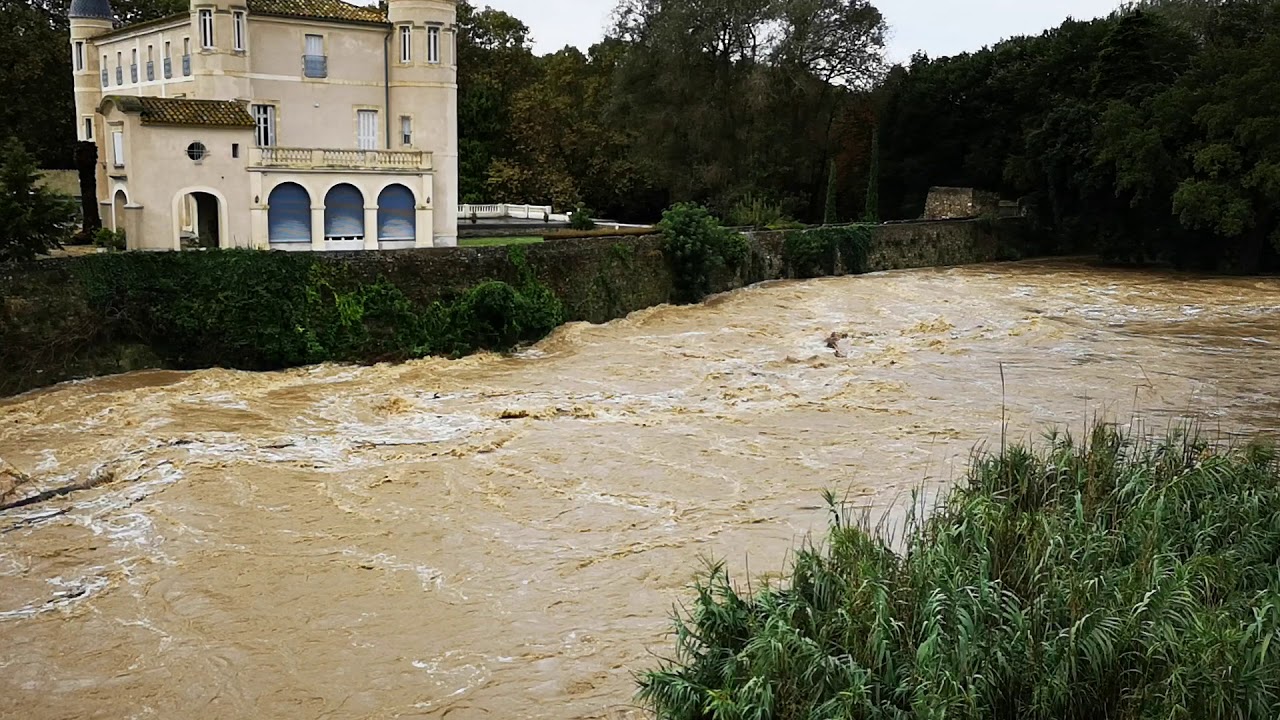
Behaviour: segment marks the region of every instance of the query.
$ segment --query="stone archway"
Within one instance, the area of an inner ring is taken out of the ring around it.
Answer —
[[[182,250],[205,249],[215,249],[223,246],[222,208],[220,199],[211,193],[197,190],[182,193],[177,203],[179,210],[179,230],[178,247]]]
[[[125,230],[125,210],[128,202],[126,193],[124,189],[119,189],[113,194],[112,207],[112,229],[117,232]]]

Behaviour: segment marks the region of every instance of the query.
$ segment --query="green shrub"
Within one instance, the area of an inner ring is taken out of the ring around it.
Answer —
[[[1155,445],[1135,443],[1111,430],[1098,429],[1086,444],[1055,436],[1044,453],[1018,448],[975,461],[966,480],[928,519],[912,511],[898,540],[871,529],[827,494],[833,517],[825,549],[808,545],[796,554],[787,583],[744,595],[718,566],[701,585],[688,613],[677,617],[674,660],[641,677],[639,697],[661,718],[676,720],[714,718],[930,718],[956,720],[1007,718],[1057,720],[1280,717],[1280,472],[1272,449],[1217,450],[1183,435]]]
[[[732,226],[762,228],[795,222],[786,216],[782,203],[771,201],[759,196],[748,194],[737,201],[729,210],[727,214],[727,221]]]
[[[812,228],[788,233],[784,240],[784,258],[794,277],[807,278],[838,274],[842,269],[844,273],[855,274],[867,272],[867,257],[871,236],[871,227],[864,225]]]
[[[569,227],[574,230],[583,231],[589,231],[596,229],[596,224],[593,218],[593,212],[588,208],[580,204],[570,215]]]
[[[98,247],[111,250],[122,251],[127,249],[127,240],[125,230],[114,230],[104,227],[98,229],[94,236],[93,244]]]
[[[718,220],[704,207],[690,203],[681,203],[667,210],[658,226],[664,237],[664,251],[672,266],[678,302],[698,302],[712,291],[713,273],[723,269],[736,270],[748,259],[749,249],[746,239],[739,233],[723,228]]]

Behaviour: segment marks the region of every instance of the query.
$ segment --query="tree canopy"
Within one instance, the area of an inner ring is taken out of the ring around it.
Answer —
[[[971,186],[1022,201],[1041,231],[1056,237],[1062,250],[1098,252],[1110,259],[1249,272],[1280,265],[1280,120],[1280,11],[1275,0],[1137,0],[1096,21],[1065,20],[1059,27],[951,57],[914,56],[906,65],[887,67],[882,53],[888,27],[871,0],[620,0],[606,39],[585,51],[570,47],[539,57],[532,50],[529,28],[518,17],[464,0],[458,7],[460,196],[466,202],[544,202],[566,209],[586,205],[619,220],[653,221],[671,204],[696,201],[725,216],[738,209],[814,222],[827,218],[918,218],[931,185]],[[66,49],[66,0],[0,4],[0,36],[16,53],[0,70],[0,87],[11,100],[0,109],[0,119],[46,167],[71,167],[74,134],[69,54]],[[164,16],[187,6],[183,0],[119,0],[113,4],[121,22]]]

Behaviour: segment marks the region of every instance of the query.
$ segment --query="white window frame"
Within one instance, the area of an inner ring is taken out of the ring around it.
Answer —
[[[379,150],[379,145],[378,129],[379,127],[379,111],[374,108],[357,108],[356,113],[356,148],[362,150]],[[362,126],[361,119],[371,115],[373,119],[369,125],[372,130],[372,135],[362,135],[361,130]]]
[[[413,130],[412,126],[413,122],[411,115],[400,115],[400,124],[401,144],[405,147],[413,147]]]
[[[272,104],[262,103],[252,105],[252,112],[255,122],[255,142],[258,147],[271,147],[277,145],[277,129],[276,106]]]
[[[198,11],[198,16],[200,36],[201,50],[210,50],[215,48],[214,22],[212,9],[205,8]]]
[[[118,168],[125,168],[124,147],[124,137],[123,129],[112,129],[112,157],[113,167]]]
[[[402,64],[408,64],[412,63],[412,26],[407,24],[399,26],[400,58],[399,62]]]
[[[75,71],[80,72],[85,70],[85,41],[76,41],[73,46],[73,62]]]
[[[247,49],[247,37],[246,14],[244,11],[233,11],[233,28],[234,50],[237,52],[245,52]]]
[[[427,62],[430,64],[440,64],[441,60],[441,46],[440,42],[441,34],[441,28],[438,26],[428,26],[427,31]]]

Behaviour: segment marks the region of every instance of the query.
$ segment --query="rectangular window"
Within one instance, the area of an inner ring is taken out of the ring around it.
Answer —
[[[358,128],[358,148],[364,150],[376,150],[378,146],[377,141],[377,118],[378,114],[376,110],[357,110]]]
[[[327,59],[324,53],[324,39],[322,35],[307,34],[305,38],[304,63],[304,76],[310,78],[327,78]]]
[[[85,56],[84,52],[85,48],[85,43],[82,41],[78,41],[74,42],[73,61],[75,71],[79,72],[84,70]]]
[[[427,33],[427,60],[429,63],[436,64],[440,63],[440,28],[433,26],[428,28]]]
[[[412,62],[412,27],[408,25],[400,26],[400,62],[403,64],[408,64]]]
[[[164,44],[164,53],[162,61],[163,65],[163,75],[166,80],[172,78],[171,42],[167,40]]]
[[[214,48],[214,32],[213,11],[210,9],[201,9],[198,13],[201,47],[203,49],[210,49]]]
[[[254,104],[252,108],[255,121],[255,136],[256,144],[260,147],[268,147],[276,145],[276,109],[274,105]]]
[[[124,167],[124,153],[123,130],[114,130],[112,133],[112,156],[114,168],[120,168]]]
[[[123,74],[123,57],[121,52],[117,52],[116,75],[116,85],[124,85]]]
[[[401,116],[400,120],[401,128],[401,136],[402,145],[406,147],[412,146],[413,142],[412,135],[412,118],[409,116]]]
[[[137,83],[139,79],[138,72],[138,51],[136,48],[131,51],[130,77],[132,83]]]
[[[233,14],[233,26],[234,48],[236,52],[244,52],[246,48],[246,27],[245,23],[246,17],[244,11],[235,11]]]
[[[182,73],[184,77],[191,75],[191,56],[190,37],[183,37]]]
[[[91,141],[94,139],[93,134],[93,120],[90,116],[83,119],[83,139],[87,141]]]
[[[232,143],[232,158],[239,158],[239,153],[240,145],[237,143]]]
[[[101,75],[101,84],[104,88],[109,86],[108,56],[104,54],[102,60],[100,71]]]
[[[147,45],[146,76],[148,81],[155,81],[154,60],[153,45]]]

